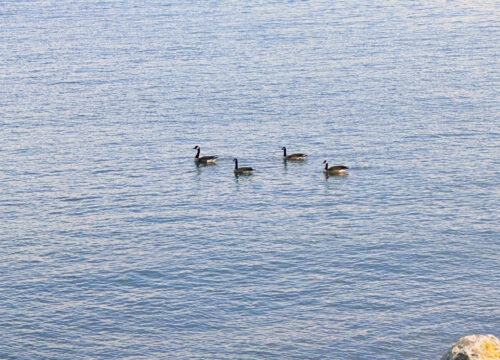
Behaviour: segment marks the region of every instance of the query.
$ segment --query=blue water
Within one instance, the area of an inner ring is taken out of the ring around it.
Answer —
[[[496,1],[278,1],[274,0],[178,2],[3,0],[0,9],[0,359],[436,359],[459,337],[473,333],[492,333],[500,337],[500,218],[499,25]],[[218,165],[198,168],[193,163],[194,145],[201,145],[202,155],[219,155]],[[351,167],[347,176],[326,178],[322,172],[322,160]],[[283,164],[281,147],[309,154],[307,162]],[[254,176],[234,178],[232,157],[255,169]]]

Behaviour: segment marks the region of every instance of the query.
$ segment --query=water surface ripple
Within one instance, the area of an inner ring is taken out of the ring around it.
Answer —
[[[0,358],[11,359],[436,359],[458,338],[469,333],[500,333],[500,243],[498,15],[495,1],[324,1],[189,1],[181,2],[4,0],[0,5],[0,273]],[[351,167],[348,176],[324,178],[321,164],[324,159]],[[194,166],[194,145],[201,145],[202,155],[218,154],[217,166]],[[306,163],[282,163],[280,147],[310,154]],[[232,157],[255,169],[254,176],[234,178]]]

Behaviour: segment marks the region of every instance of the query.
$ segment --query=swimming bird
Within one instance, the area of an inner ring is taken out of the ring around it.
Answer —
[[[308,156],[306,154],[300,153],[296,153],[288,155],[287,155],[286,151],[286,147],[282,147],[283,153],[283,160],[306,160],[304,159]]]
[[[328,167],[328,161],[326,160],[324,160],[323,164],[325,164],[325,169],[324,167],[323,172],[327,175],[343,175],[347,173],[347,171],[348,167],[343,165],[337,165],[330,167]]]
[[[251,167],[238,167],[238,161],[235,157],[233,160],[235,164],[234,173],[236,175],[248,175],[252,174],[253,170],[253,168]]]
[[[195,154],[194,160],[196,163],[203,164],[213,164],[216,162],[217,158],[217,156],[206,156],[200,157],[200,148],[198,145],[193,148],[197,150],[196,156]]]

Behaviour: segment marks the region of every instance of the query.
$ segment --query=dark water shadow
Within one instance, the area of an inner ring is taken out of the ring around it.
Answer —
[[[248,173],[250,174],[234,174],[234,182],[238,184],[241,183],[250,182],[254,175],[253,173]]]
[[[307,159],[301,160],[290,160],[282,159],[283,165],[284,170],[288,170],[289,162],[291,166],[302,166],[306,165],[307,161]]]

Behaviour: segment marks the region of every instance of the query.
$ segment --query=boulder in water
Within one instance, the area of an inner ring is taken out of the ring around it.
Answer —
[[[441,359],[442,360],[500,360],[500,340],[492,335],[469,335],[461,338],[455,343]]]

